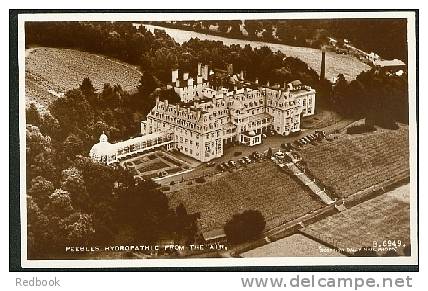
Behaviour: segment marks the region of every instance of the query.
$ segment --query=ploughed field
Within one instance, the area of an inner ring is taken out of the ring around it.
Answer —
[[[263,161],[263,162],[251,164],[241,170],[230,173],[228,172],[210,177],[205,183],[193,185],[170,194],[170,203],[175,206],[182,202],[189,213],[199,212],[201,217],[200,221],[202,230],[207,231],[223,228],[224,224],[235,214],[241,213],[245,210],[260,210],[266,221],[266,230],[325,206],[319,199],[287,174],[280,171],[272,161]]]
[[[68,90],[78,88],[84,78],[89,77],[97,90],[101,90],[106,82],[112,85],[120,84],[124,90],[132,90],[137,87],[141,74],[135,67],[128,64],[99,55],[70,49],[63,49],[43,47],[26,49],[25,68],[25,92],[27,101],[34,101],[40,105],[47,106],[53,100],[61,96]]]
[[[379,129],[373,133],[369,133],[352,135],[344,134],[331,141],[325,141],[315,146],[311,145],[307,146],[300,150],[301,155],[311,173],[326,186],[331,188],[338,197],[344,197],[377,184],[388,182],[392,184],[401,180],[409,176],[409,146],[408,127],[401,124],[399,130],[387,130]]]
[[[404,246],[410,244],[410,206],[409,202],[410,188],[409,184],[407,184],[367,201],[365,201],[351,208],[317,222],[308,226],[301,231],[331,245],[345,249],[348,253],[352,253],[362,247],[372,247],[375,241],[377,246],[387,247],[389,246],[394,248],[398,254],[403,254]],[[386,249],[374,249],[380,254],[386,253]]]

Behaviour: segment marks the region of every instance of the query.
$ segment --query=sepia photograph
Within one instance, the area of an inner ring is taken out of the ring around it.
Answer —
[[[18,15],[20,194],[21,263],[23,267],[47,268],[122,267],[299,266],[340,265],[418,265],[418,260],[417,49],[416,15],[414,11],[283,12],[173,13],[46,13],[36,12]]]

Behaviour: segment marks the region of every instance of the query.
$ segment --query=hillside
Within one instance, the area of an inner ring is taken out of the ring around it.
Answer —
[[[89,77],[97,90],[102,89],[105,83],[116,84],[120,84],[124,90],[134,90],[138,84],[141,74],[135,67],[128,64],[99,55],[70,49],[64,49],[41,47],[26,50],[25,69],[25,76],[26,102],[35,101],[40,105],[46,107],[53,100],[61,96],[68,90],[79,87],[84,77]]]
[[[397,130],[386,130],[380,129],[372,133],[351,135],[345,134],[339,136],[331,142],[327,142],[314,146],[308,146],[300,151],[303,158],[312,174],[328,187],[339,197],[345,197],[357,192],[386,181],[391,183],[398,182],[409,175],[409,132],[407,126],[403,125]]]
[[[245,169],[230,173],[226,173],[209,179],[206,183],[189,186],[171,194],[170,199],[173,206],[183,203],[189,213],[199,212],[201,216],[201,227],[203,231],[210,231],[216,229],[222,229],[227,220],[231,219],[233,215],[248,210],[259,210],[266,220],[266,228],[269,229],[283,223],[294,219],[323,206],[322,202],[314,195],[304,188],[287,174],[282,172],[270,160],[249,165]]]

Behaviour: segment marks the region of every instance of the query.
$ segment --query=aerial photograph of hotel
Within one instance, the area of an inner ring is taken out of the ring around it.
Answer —
[[[417,254],[410,216],[414,198],[410,147],[415,141],[411,134],[409,105],[415,102],[409,90],[410,59],[406,19],[387,18],[325,19],[246,19],[244,14],[242,20],[76,21],[25,21],[25,97],[26,172],[27,252],[29,260],[200,258],[294,257],[411,257]]]

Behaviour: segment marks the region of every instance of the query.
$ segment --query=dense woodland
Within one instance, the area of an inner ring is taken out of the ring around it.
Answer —
[[[307,47],[320,48],[328,43],[327,37],[331,37],[336,38],[342,44],[344,39],[351,41],[355,46],[367,52],[374,52],[386,59],[392,59],[396,58],[407,62],[407,24],[405,19],[299,19],[277,20],[242,20],[219,21],[215,20],[163,22],[151,22],[155,24],[168,27],[190,30],[234,38],[240,38],[285,44],[287,45]]]
[[[140,66],[143,75],[134,93],[125,92],[118,84],[105,84],[102,91],[95,91],[90,79],[84,78],[80,87],[67,92],[64,97],[53,101],[49,108],[49,113],[40,114],[34,104],[27,107],[27,174],[29,254],[34,258],[42,258],[56,254],[63,255],[64,246],[77,245],[154,242],[164,238],[188,241],[193,239],[196,232],[195,217],[187,213],[182,205],[177,209],[169,209],[167,198],[152,181],[135,181],[134,177],[124,169],[105,166],[91,161],[87,156],[90,148],[104,131],[113,143],[139,134],[139,123],[153,106],[156,96],[175,102],[179,99],[173,90],[160,89],[170,81],[171,69],[177,67],[195,73],[198,62],[208,63],[212,68],[225,69],[228,63],[233,63],[235,70],[245,70],[247,79],[282,84],[297,78],[317,89],[317,103],[338,111],[347,116],[369,118],[375,123],[391,125],[396,121],[407,121],[407,76],[391,76],[375,70],[363,73],[356,80],[349,83],[341,77],[335,87],[327,80],[319,80],[319,76],[303,62],[267,48],[252,49],[248,46],[244,48],[237,46],[227,47],[220,42],[204,41],[193,39],[180,46],[161,30],[153,34],[142,28],[137,30],[131,23],[87,22],[35,22],[26,24],[26,46],[45,46],[77,49],[106,55]]]

